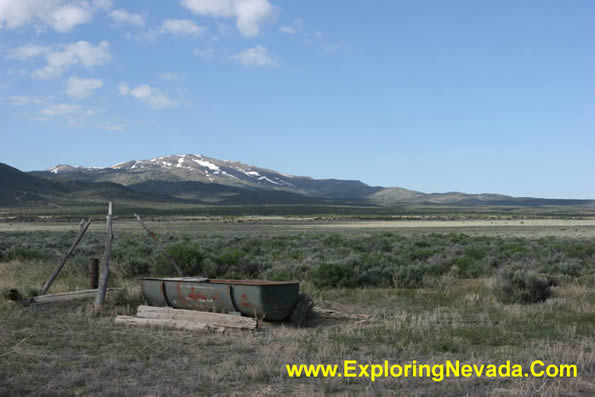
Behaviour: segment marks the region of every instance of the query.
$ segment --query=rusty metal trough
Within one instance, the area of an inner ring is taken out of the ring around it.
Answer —
[[[238,312],[243,315],[261,318],[266,320],[277,321],[287,319],[296,305],[299,292],[299,282],[287,282],[240,280],[225,280],[189,277],[163,278],[146,277],[142,279],[142,287],[143,293],[149,305],[163,307],[167,306],[180,309],[185,309],[217,312],[221,313]]]

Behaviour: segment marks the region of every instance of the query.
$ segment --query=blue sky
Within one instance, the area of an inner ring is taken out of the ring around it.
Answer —
[[[512,195],[565,198],[595,198],[595,1],[488,1],[222,0],[131,1],[115,0],[0,0],[0,135],[0,160],[23,170],[47,169],[59,163],[102,167],[132,159],[146,159],[169,154],[197,153],[217,158],[235,160],[288,173],[323,178],[359,179],[371,185],[398,186],[425,192],[463,191],[470,193],[492,192]]]

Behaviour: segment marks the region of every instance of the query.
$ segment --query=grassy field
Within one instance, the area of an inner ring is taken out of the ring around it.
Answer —
[[[22,306],[0,296],[0,395],[292,395],[389,395],[594,395],[595,387],[595,227],[590,220],[510,220],[486,219],[468,223],[429,223],[416,219],[393,223],[352,220],[254,217],[250,218],[165,218],[151,223],[172,254],[183,262],[188,273],[230,278],[297,279],[319,306],[350,314],[341,320],[316,316],[300,329],[288,323],[270,325],[250,333],[204,334],[156,329],[140,329],[115,326],[113,320],[116,314],[132,314],[143,300],[136,277],[146,274],[173,274],[166,259],[134,223],[126,220],[116,221],[110,285],[124,287],[124,292],[110,296],[104,313],[94,314],[91,302]],[[340,364],[345,360],[356,360],[360,363],[442,363],[449,359],[471,364],[500,364],[510,360],[527,368],[534,359],[556,364],[576,364],[577,378],[480,378],[446,379],[440,382],[419,378],[346,379],[288,378],[285,364]],[[0,229],[0,292],[15,288],[32,295],[54,268],[57,256],[69,246],[77,226],[63,223],[1,224]],[[91,257],[100,257],[103,251],[103,227],[96,222],[52,288],[52,293],[88,287],[86,266]]]

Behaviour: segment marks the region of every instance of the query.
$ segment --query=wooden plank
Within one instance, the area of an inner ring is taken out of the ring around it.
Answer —
[[[140,216],[135,213],[134,215],[142,227],[149,235],[154,241],[158,247],[170,261],[172,265],[180,277],[184,276],[183,272],[181,268],[173,257],[169,254],[165,248],[161,243],[158,238],[156,234],[147,227],[140,217]]]
[[[90,289],[86,290],[82,290],[78,291],[61,293],[42,295],[30,298],[29,301],[31,303],[47,303],[64,301],[68,301],[80,299],[84,299],[91,298],[97,294],[97,289]],[[107,291],[117,291],[121,290],[121,288],[111,288]]]
[[[109,263],[112,243],[113,239],[112,226],[112,203],[110,200],[108,207],[108,213],[106,223],[107,233],[106,238],[106,242],[103,260],[101,266],[101,270],[95,302],[95,310],[100,310],[104,303],[105,299],[105,295],[108,283],[109,273]]]
[[[119,315],[115,319],[115,324],[122,325],[126,325],[170,328],[179,330],[198,331],[208,331],[210,330],[221,331],[222,329],[209,324],[188,320],[159,319],[143,318]]]
[[[257,321],[253,318],[239,316],[235,315],[207,312],[181,309],[175,309],[167,307],[144,306],[142,305],[138,307],[137,316],[142,318],[161,319],[186,320],[204,323],[217,327],[247,329],[253,329],[257,328]]]
[[[54,272],[47,281],[45,281],[41,288],[40,293],[42,295],[46,294],[54,280],[55,280],[65,264],[68,259],[72,254],[81,240],[91,223],[91,218],[86,222],[81,220],[79,231],[75,237],[74,241],[70,247],[63,255],[60,259],[58,264]]]

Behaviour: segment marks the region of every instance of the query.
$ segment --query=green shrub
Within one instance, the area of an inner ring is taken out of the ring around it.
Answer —
[[[313,269],[311,275],[313,283],[318,287],[329,287],[333,288],[342,287],[352,287],[356,286],[354,270],[349,265],[328,263],[324,263],[319,265]]]
[[[168,252],[176,261],[186,275],[200,275],[202,271],[202,263],[204,259],[204,256],[198,244],[189,240],[185,240],[169,247]]]
[[[544,266],[544,271],[549,274],[552,275],[560,274],[573,277],[578,277],[582,274],[584,267],[584,263],[576,259],[571,258],[561,261],[557,262]]]
[[[408,265],[399,267],[397,271],[393,275],[393,282],[395,287],[402,288],[420,288],[423,284],[424,271],[422,267],[418,265]]]
[[[313,317],[314,312],[313,311],[315,304],[313,300],[309,295],[301,292],[298,296],[297,304],[290,316],[290,320],[293,325],[300,327],[304,325],[309,319]]]
[[[498,272],[494,286],[494,291],[499,300],[504,303],[513,303],[530,304],[544,301],[551,296],[552,292],[548,280],[533,271],[510,267],[502,269]]]
[[[40,260],[49,259],[49,255],[45,252],[44,252],[39,249],[32,247],[16,247],[11,251],[10,251],[8,256],[10,259],[31,260]]]
[[[120,270],[123,277],[133,277],[146,275],[150,274],[151,268],[149,261],[139,257],[133,257],[119,263]]]
[[[267,278],[268,280],[273,281],[288,281],[292,280],[292,278],[289,272],[285,270],[281,270],[279,271],[275,271],[269,274]]]
[[[365,285],[377,287],[390,287],[392,284],[392,274],[390,270],[385,268],[379,267],[374,267],[367,269],[361,269],[358,277],[357,281],[359,285]]]
[[[171,246],[167,250],[169,255],[174,258],[176,262],[181,268],[182,272],[187,275],[201,275],[204,256],[197,243],[195,243],[189,240],[185,240]],[[161,253],[155,260],[152,267],[152,270],[155,275],[170,275],[177,274],[169,258]]]
[[[216,263],[224,265],[233,266],[238,264],[241,258],[247,254],[243,250],[236,248],[225,248],[218,255],[213,258]]]

